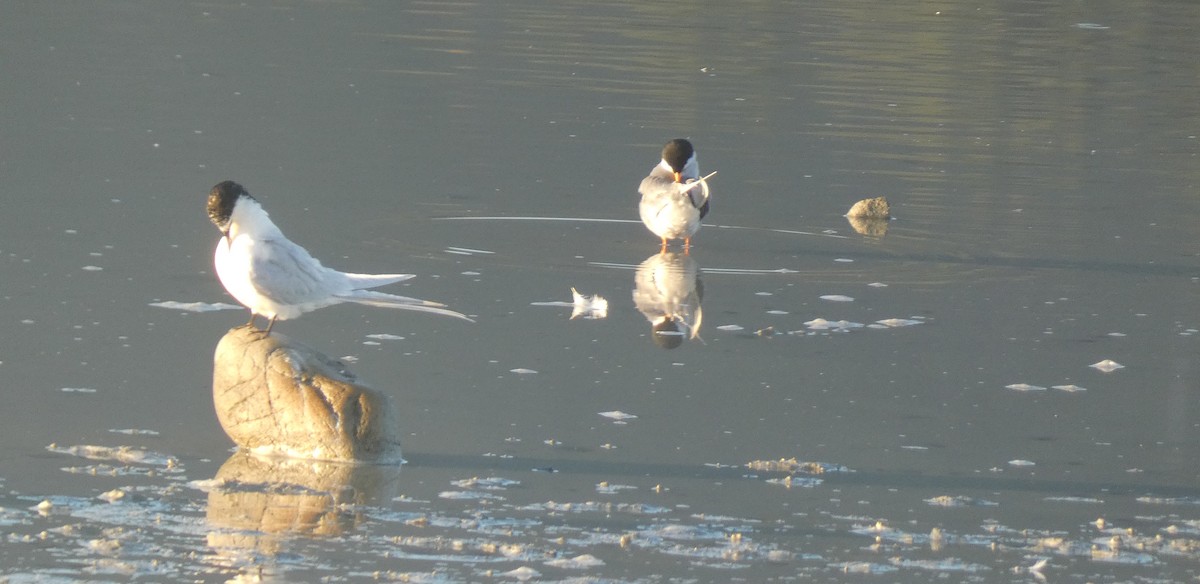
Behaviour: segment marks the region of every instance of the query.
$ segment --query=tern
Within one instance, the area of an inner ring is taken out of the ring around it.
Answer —
[[[662,251],[666,250],[669,239],[684,239],[684,250],[690,249],[690,240],[700,227],[700,222],[709,212],[709,190],[706,180],[713,174],[700,178],[696,153],[692,144],[687,139],[673,139],[663,147],[660,161],[641,182],[638,190],[641,195],[639,207],[640,217],[647,228],[662,240]]]
[[[445,315],[471,321],[466,315],[447,309],[439,303],[374,291],[368,289],[413,278],[412,274],[365,274],[341,272],[324,266],[305,249],[288,239],[269,217],[258,201],[236,182],[225,181],[213,186],[206,203],[209,217],[222,234],[215,251],[215,270],[224,288],[252,313],[246,326],[253,326],[256,315],[269,319],[265,332],[269,334],[276,320],[287,320],[316,309],[344,302],[349,302]]]

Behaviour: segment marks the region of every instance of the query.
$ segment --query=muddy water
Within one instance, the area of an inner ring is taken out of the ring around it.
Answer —
[[[683,3],[515,3],[33,4],[0,9],[2,171],[0,380],[0,581],[338,580],[875,581],[1181,581],[1195,578],[1200,552],[1197,259],[1200,7],[1183,2],[1048,7],[1040,3],[691,6]],[[355,306],[331,307],[277,326],[350,366],[400,403],[407,463],[402,469],[259,460],[235,454],[211,411],[212,348],[244,312],[189,310],[231,302],[211,272],[215,232],[201,209],[208,187],[226,178],[244,183],[292,238],[338,269],[418,274],[390,291],[442,301],[475,317],[477,324]],[[703,172],[715,171],[712,211],[688,254],[659,255],[656,239],[637,222],[635,187],[669,137],[694,140]],[[886,195],[896,219],[862,235],[841,216],[856,199]],[[689,307],[687,330],[666,344],[651,334],[652,301],[672,298]],[[603,318],[572,317],[572,289],[609,301]]]

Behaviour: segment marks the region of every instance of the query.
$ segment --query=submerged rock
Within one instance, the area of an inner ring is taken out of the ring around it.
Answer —
[[[244,326],[230,330],[219,342],[214,355],[213,394],[217,417],[225,432],[237,445],[254,453],[280,455],[298,458],[379,463],[401,463],[400,434],[393,405],[388,396],[359,382],[342,364],[309,347],[276,332],[269,334]]]

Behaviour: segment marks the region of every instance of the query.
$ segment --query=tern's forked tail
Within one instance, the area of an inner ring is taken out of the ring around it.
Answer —
[[[389,284],[408,280],[416,276],[412,274],[371,274],[349,273],[342,273],[349,281],[352,287],[356,289],[362,289],[373,288]]]
[[[348,293],[335,295],[339,300],[372,306],[417,311],[453,317],[472,322],[476,322],[464,314],[445,308],[445,304],[370,290],[354,290]]]

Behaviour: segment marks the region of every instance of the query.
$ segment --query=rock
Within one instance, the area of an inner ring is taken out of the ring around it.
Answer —
[[[229,331],[219,342],[214,355],[213,396],[218,420],[229,437],[240,447],[255,453],[312,459],[391,464],[402,463],[398,425],[393,405],[388,396],[357,381],[344,365],[277,332],[268,334],[243,325]]]
[[[886,219],[890,218],[890,207],[885,197],[877,197],[875,198],[861,200],[854,204],[845,216],[853,218],[876,219]]]
[[[882,237],[886,234],[890,217],[890,208],[886,198],[882,197],[861,200],[854,204],[845,216],[853,229],[860,234],[872,237]]]

